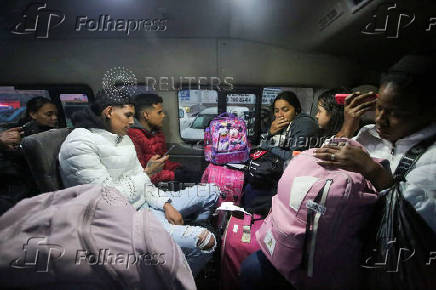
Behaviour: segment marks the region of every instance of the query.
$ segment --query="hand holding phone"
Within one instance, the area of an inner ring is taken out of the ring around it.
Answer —
[[[337,94],[335,95],[336,103],[339,105],[345,105],[345,99],[351,94]],[[370,95],[371,99],[373,99],[378,98],[379,94],[372,94]],[[369,102],[369,99],[368,100]]]
[[[344,122],[340,132],[338,132],[336,136],[339,136],[351,138],[356,131],[358,130],[359,126],[360,118],[366,113],[375,110],[377,94],[373,92],[362,94],[356,92],[345,97],[344,102]]]
[[[151,175],[159,172],[164,168],[165,164],[169,157],[165,155],[161,156],[157,155],[153,155],[149,160],[146,165],[146,167],[144,170],[150,177]]]
[[[172,145],[168,150],[168,151],[163,154],[163,156],[167,156],[170,152],[171,151],[176,147],[176,145]]]

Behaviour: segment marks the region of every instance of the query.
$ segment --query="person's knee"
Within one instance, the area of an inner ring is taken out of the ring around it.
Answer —
[[[217,185],[213,184],[211,184],[210,193],[209,198],[212,203],[215,203],[218,199],[221,193],[220,189]]]
[[[214,248],[216,243],[215,237],[212,233],[207,230],[204,230],[200,235],[198,239],[197,247],[202,250],[208,251]]]

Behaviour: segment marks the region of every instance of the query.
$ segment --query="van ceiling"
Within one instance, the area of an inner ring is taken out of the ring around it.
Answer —
[[[23,0],[3,0],[0,6],[0,52],[10,44],[18,45],[29,41],[37,43],[67,40],[101,39],[138,40],[143,39],[157,44],[166,39],[192,39],[219,40],[226,39],[247,41],[309,54],[326,54],[349,59],[367,69],[384,70],[396,62],[404,54],[421,50],[432,50],[436,48],[436,26],[433,31],[426,32],[430,17],[436,17],[436,2],[429,0],[414,1],[410,0],[395,1],[398,9],[408,14],[417,16],[412,26],[402,27],[398,38],[387,38],[385,34],[375,35],[366,35],[361,32],[367,24],[372,21],[377,8],[387,1],[375,0],[362,0],[369,3],[354,12],[356,0],[319,0],[315,1],[279,0],[270,1],[262,0],[185,0],[181,1],[159,0],[90,0],[82,1],[60,0],[35,1]],[[113,19],[166,19],[166,30],[157,32],[132,32],[129,36],[124,32],[75,31],[80,16],[98,20],[101,15],[108,15]],[[65,15],[65,20],[62,24],[50,30],[49,39],[35,39],[34,35],[15,35],[10,32],[18,22],[23,22],[24,9],[30,4],[37,2],[47,3],[47,7],[56,13]]]

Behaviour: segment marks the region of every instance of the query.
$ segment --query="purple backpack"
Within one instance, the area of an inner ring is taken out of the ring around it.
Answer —
[[[29,287],[35,289],[196,289],[191,271],[181,250],[149,210],[136,211],[124,196],[114,189],[93,185],[82,185],[59,191],[49,192],[22,201],[0,217],[0,284],[4,287]]]
[[[272,208],[262,226],[256,234],[256,238],[260,245],[262,251],[279,272],[298,289],[357,289],[359,266],[362,243],[360,237],[362,229],[366,226],[377,197],[375,188],[360,174],[343,170],[323,167],[317,164],[318,159],[313,156],[313,149],[303,152],[293,158],[287,167],[278,183],[278,194],[272,198]],[[361,146],[357,142],[350,140],[350,145]]]
[[[249,157],[250,146],[247,140],[247,131],[245,122],[241,119],[232,114],[226,113],[222,113],[210,122],[209,128],[205,128],[204,137],[204,152],[206,161],[219,165],[231,162],[237,163],[246,161]]]

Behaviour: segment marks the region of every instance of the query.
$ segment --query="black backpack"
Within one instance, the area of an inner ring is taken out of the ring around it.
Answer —
[[[368,289],[395,290],[406,290],[415,289],[419,290],[432,289],[436,286],[436,234],[417,212],[413,206],[404,198],[400,186],[400,181],[405,181],[405,177],[414,166],[419,158],[436,139],[435,136],[414,146],[402,158],[394,174],[394,185],[379,199],[373,220],[369,228],[369,240],[366,245],[362,258],[363,277],[368,284],[363,288]]]

